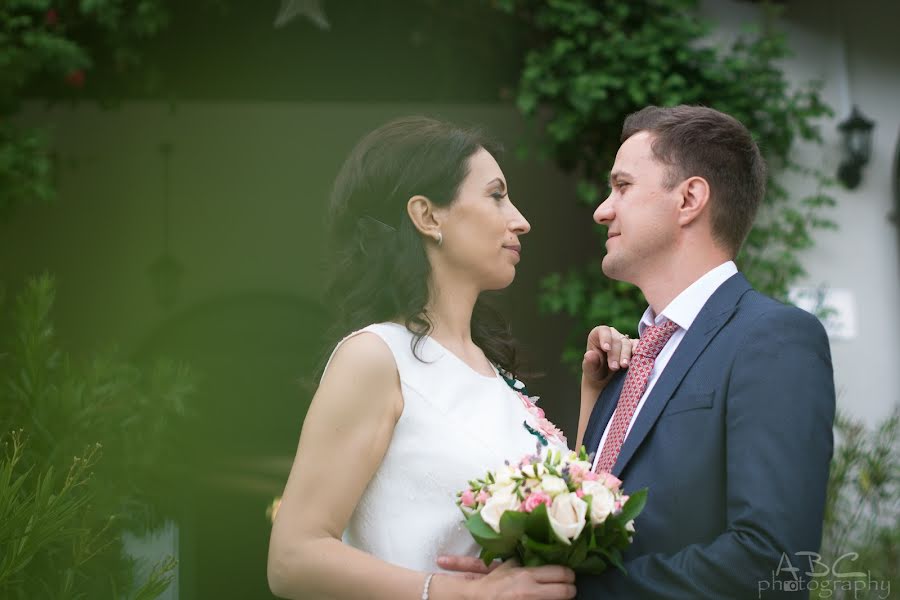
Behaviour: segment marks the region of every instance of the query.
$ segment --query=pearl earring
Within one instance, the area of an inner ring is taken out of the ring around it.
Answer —
[[[443,233],[439,232],[438,231],[436,241],[438,246],[441,247],[443,239],[442,234]]]

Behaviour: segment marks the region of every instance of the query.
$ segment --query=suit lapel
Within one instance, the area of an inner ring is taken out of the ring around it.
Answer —
[[[613,414],[624,382],[627,371],[619,371],[612,379],[600,395],[592,411],[583,443],[588,453],[597,452],[602,434]]]
[[[700,311],[658,379],[626,438],[612,471],[614,475],[619,476],[640,445],[647,436],[668,402],[688,371],[709,343],[734,314],[740,297],[752,288],[742,274],[738,273],[730,278],[718,288]]]

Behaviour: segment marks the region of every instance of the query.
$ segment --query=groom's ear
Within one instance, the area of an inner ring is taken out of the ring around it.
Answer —
[[[407,212],[415,228],[422,234],[429,237],[436,237],[440,231],[441,219],[442,219],[439,208],[434,205],[427,197],[421,195],[417,195],[410,198],[407,204]]]
[[[708,182],[704,177],[694,176],[685,180],[679,185],[680,199],[681,201],[678,210],[678,221],[680,225],[685,226],[695,222],[706,210],[710,200],[710,187]]]

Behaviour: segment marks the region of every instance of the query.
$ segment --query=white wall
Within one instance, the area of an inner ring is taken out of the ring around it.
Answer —
[[[856,308],[857,336],[852,339],[831,339],[839,407],[871,424],[885,417],[900,398],[900,267],[898,263],[900,232],[887,218],[893,209],[893,163],[900,125],[900,3],[892,1],[789,0],[781,22],[794,55],[784,66],[791,80],[801,82],[817,79],[824,82],[823,98],[835,109],[836,116],[823,124],[824,147],[799,147],[796,155],[804,162],[835,174],[841,157],[837,124],[849,114],[851,102],[876,123],[872,159],[864,171],[861,185],[851,192],[839,186],[828,191],[839,203],[831,216],[840,226],[836,232],[818,232],[815,247],[803,254],[803,263],[809,274],[804,283],[851,290]],[[759,6],[733,0],[705,0],[702,13],[734,34],[745,25],[759,21]],[[810,192],[809,182],[794,181],[791,188],[799,196]]]

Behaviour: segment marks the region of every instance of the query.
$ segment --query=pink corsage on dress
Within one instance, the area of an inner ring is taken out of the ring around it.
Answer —
[[[567,438],[560,429],[547,419],[543,410],[537,404],[539,396],[529,396],[525,384],[503,369],[498,367],[498,371],[505,381],[518,396],[526,409],[534,418],[536,428],[531,427],[527,422],[523,423],[527,430],[538,438],[542,445],[547,446],[549,441],[553,441],[557,445],[568,448]]]

